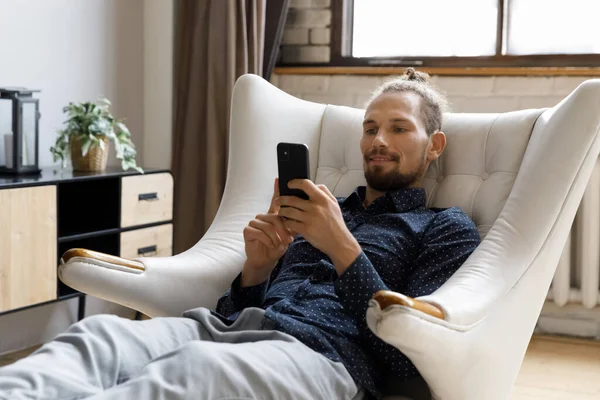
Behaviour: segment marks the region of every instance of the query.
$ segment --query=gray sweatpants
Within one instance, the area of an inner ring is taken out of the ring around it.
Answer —
[[[77,323],[29,356],[0,369],[0,399],[59,399],[68,400],[81,398],[102,399],[282,399],[359,399],[363,394],[341,363],[333,362],[312,350],[290,335],[264,328],[264,311],[257,308],[246,308],[236,322],[228,326],[203,307],[185,313],[186,318],[158,318],[142,321],[134,321],[114,316],[104,315],[88,317]]]

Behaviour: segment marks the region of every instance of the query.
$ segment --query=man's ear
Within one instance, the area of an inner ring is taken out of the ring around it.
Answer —
[[[428,161],[433,161],[437,159],[442,153],[445,148],[446,144],[446,137],[444,133],[440,131],[436,131],[429,138],[428,148],[427,153],[427,157]]]

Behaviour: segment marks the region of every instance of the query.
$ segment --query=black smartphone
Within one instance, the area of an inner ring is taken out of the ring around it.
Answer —
[[[297,189],[290,189],[287,185],[290,180],[297,179],[310,179],[309,154],[308,146],[304,144],[294,143],[279,143],[277,146],[277,153],[280,196],[292,195],[307,200],[309,198],[304,191]]]

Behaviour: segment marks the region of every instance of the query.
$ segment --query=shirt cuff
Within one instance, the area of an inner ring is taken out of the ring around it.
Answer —
[[[250,307],[260,307],[264,300],[268,286],[269,279],[267,279],[263,282],[257,285],[244,287],[241,287],[241,272],[232,283],[230,295],[232,302],[237,311]]]
[[[365,254],[362,251],[356,259],[339,278],[334,281],[334,286],[337,294],[346,311],[358,321],[366,322],[365,315],[368,308],[368,302],[377,291],[382,290],[389,290]]]

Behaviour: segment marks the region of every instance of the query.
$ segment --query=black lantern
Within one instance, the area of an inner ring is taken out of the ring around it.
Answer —
[[[38,166],[39,156],[38,152],[39,144],[39,100],[33,97],[33,93],[40,90],[31,90],[20,87],[0,87],[0,174],[12,174],[16,175],[27,174],[39,174],[40,170]]]

